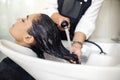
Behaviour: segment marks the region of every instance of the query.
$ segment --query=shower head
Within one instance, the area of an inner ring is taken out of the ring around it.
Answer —
[[[64,29],[68,28],[68,22],[67,21],[63,21],[61,24],[61,25]]]

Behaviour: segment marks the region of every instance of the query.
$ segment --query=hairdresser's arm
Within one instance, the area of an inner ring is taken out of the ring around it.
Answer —
[[[42,13],[46,14],[50,17],[52,18],[52,19],[57,25],[60,30],[64,31],[65,30],[61,27],[61,23],[65,20],[66,21],[68,21],[68,23],[70,22],[69,18],[63,16],[59,14],[57,7],[58,8],[57,0],[53,1],[47,0],[45,0],[45,2],[47,5],[42,11]],[[68,26],[68,28],[70,28],[70,23]]]
[[[85,34],[86,35],[86,39],[88,39],[91,35],[93,32],[95,28],[96,19],[98,15],[100,8],[104,0],[92,0],[92,4],[91,5],[82,17],[80,21],[78,23],[76,27],[75,32],[81,32]]]
[[[77,26],[75,30],[75,34],[73,39],[73,43],[75,41],[80,41],[78,42],[84,43],[85,40],[88,39],[93,32],[95,28],[95,25],[96,19],[98,15],[98,13],[102,4],[102,2],[105,0],[92,0],[92,4],[91,5],[82,17]],[[79,56],[80,59],[81,54],[81,50],[80,49],[82,48],[82,44],[76,43],[72,45],[72,51]]]
[[[61,25],[61,23],[64,21],[68,21],[66,22],[70,23],[70,19],[61,15],[57,12],[58,13],[53,13],[53,15],[51,17],[53,21],[57,24],[58,28],[62,31],[64,31],[64,29]],[[68,29],[70,29],[70,24],[68,24]]]

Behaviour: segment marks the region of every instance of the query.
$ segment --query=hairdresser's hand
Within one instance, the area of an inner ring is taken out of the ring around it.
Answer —
[[[84,33],[80,32],[75,32],[74,35],[73,41],[74,43],[72,45],[72,49],[71,49],[73,53],[77,55],[80,60],[82,54],[81,50],[84,42],[86,38],[86,35]]]
[[[78,57],[78,59],[80,59],[82,54],[81,49],[82,49],[82,45],[76,43],[72,45],[72,53],[77,55]]]
[[[53,21],[57,24],[58,28],[62,31],[64,31],[64,28],[62,28],[61,24],[63,21],[67,21],[68,23],[68,29],[70,29],[70,19],[61,15],[58,13],[53,13],[53,15],[51,17]]]

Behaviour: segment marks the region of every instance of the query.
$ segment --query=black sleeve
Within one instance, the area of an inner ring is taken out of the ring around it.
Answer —
[[[5,58],[0,64],[0,80],[36,80],[31,76],[30,76],[27,72],[14,62],[10,59],[9,58]]]

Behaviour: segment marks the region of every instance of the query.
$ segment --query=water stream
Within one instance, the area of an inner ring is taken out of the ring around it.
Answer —
[[[69,34],[69,32],[68,28],[65,28],[65,32],[67,37],[68,47],[68,48],[71,54],[71,42]]]

